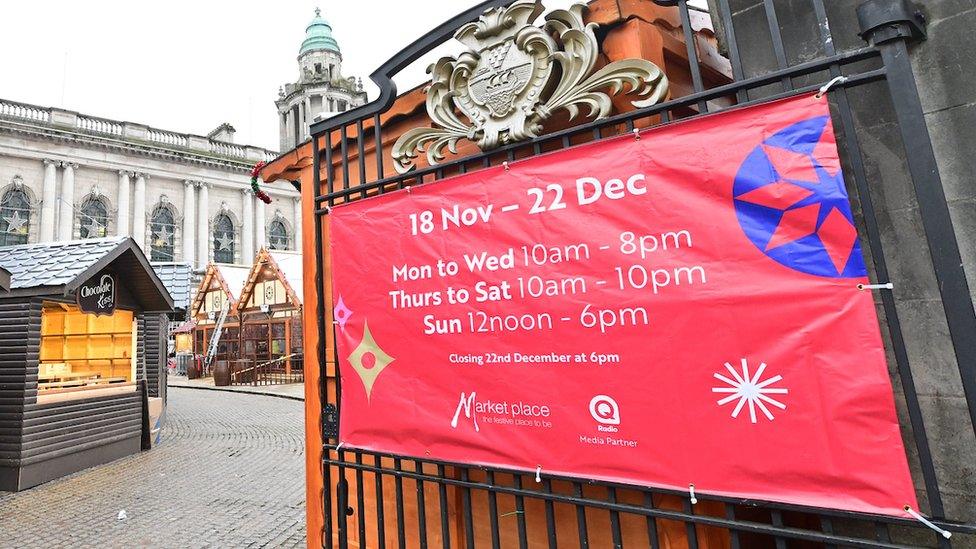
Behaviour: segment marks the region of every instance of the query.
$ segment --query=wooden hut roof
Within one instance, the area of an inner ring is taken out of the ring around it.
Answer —
[[[11,273],[10,292],[5,296],[69,295],[92,277],[112,265],[117,266],[117,271],[127,274],[121,282],[130,289],[135,299],[145,311],[173,311],[173,299],[153,269],[139,246],[130,237],[114,237],[110,238],[22,245],[0,248],[0,266]]]
[[[235,314],[236,305],[242,292],[249,273],[251,269],[247,267],[233,265],[210,263],[207,268],[203,279],[198,287],[191,308],[191,313],[194,317],[199,313],[204,297],[214,282],[223,290],[232,306],[230,313]]]
[[[283,251],[270,251],[263,248],[258,255],[245,283],[241,298],[241,303],[247,303],[253,292],[259,276],[266,267],[270,268],[282,283],[289,297],[295,305],[299,307],[303,305],[303,261],[301,252]]]

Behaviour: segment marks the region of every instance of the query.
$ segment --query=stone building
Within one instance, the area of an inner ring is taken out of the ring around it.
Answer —
[[[301,237],[299,195],[290,185],[281,183],[266,186],[274,201],[270,206],[255,198],[250,188],[250,171],[257,162],[273,159],[276,153],[258,147],[234,144],[234,128],[225,123],[206,136],[178,133],[129,122],[110,120],[70,111],[0,100],[0,246],[114,236],[132,236],[154,262],[186,262],[201,270],[209,261],[249,265],[261,247],[294,250]]]
[[[309,127],[314,122],[362,105],[366,102],[366,94],[363,90],[361,79],[347,78],[342,75],[342,55],[338,44],[332,34],[332,26],[320,16],[320,9],[315,9],[315,16],[306,29],[306,37],[301,46],[298,58],[299,70],[299,80],[295,83],[287,84],[281,88],[277,104],[280,121],[280,150],[287,151],[310,138]]]

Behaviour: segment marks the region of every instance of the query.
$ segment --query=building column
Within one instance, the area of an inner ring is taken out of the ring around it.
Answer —
[[[39,242],[50,242],[54,240],[55,234],[57,211],[57,191],[56,187],[57,169],[57,162],[49,159],[44,159],[43,162],[45,167],[41,202],[40,231]]]
[[[242,189],[243,201],[242,234],[241,232],[242,263],[249,264],[253,261],[256,255],[254,247],[254,194],[250,188]]]
[[[279,141],[280,145],[280,150],[284,151],[289,149],[292,147],[288,147],[288,116],[287,112],[285,113],[279,113],[279,123],[280,129],[279,133],[280,137]]]
[[[293,215],[294,237],[294,249],[300,252],[303,250],[302,241],[303,236],[302,217],[302,209],[301,198],[293,198],[294,206]]]
[[[286,142],[289,146],[281,150],[285,150],[296,147],[298,143],[293,143],[294,138],[295,134],[295,123],[293,111],[290,107],[286,115],[286,127],[287,137]]]
[[[195,265],[195,255],[194,253],[196,241],[194,236],[195,232],[195,222],[194,207],[195,203],[194,190],[194,182],[185,179],[184,184],[183,227],[183,262],[191,265],[191,267]]]
[[[256,200],[255,233],[255,249],[260,250],[265,247],[266,241],[266,204],[261,200]]]
[[[120,169],[119,174],[118,190],[117,227],[117,232],[119,236],[130,236],[130,231],[129,207],[130,203],[130,181],[131,173]]]
[[[197,233],[198,246],[197,251],[197,266],[202,269],[207,267],[210,257],[209,249],[210,235],[209,206],[209,189],[211,185],[205,182],[199,182],[197,185],[199,189],[197,217],[198,224]]]
[[[140,247],[147,250],[146,241],[146,228],[147,224],[146,217],[146,183],[149,178],[147,174],[137,173],[135,176],[135,182],[133,206],[132,233],[132,237]]]
[[[73,237],[74,209],[74,190],[75,176],[74,172],[78,165],[71,163],[63,163],[64,172],[62,178],[62,184],[59,220],[58,241],[70,241]]]
[[[305,106],[306,120],[306,124],[304,130],[304,138],[311,138],[311,133],[310,127],[315,122],[314,114],[311,107],[311,96],[306,96],[304,102]]]

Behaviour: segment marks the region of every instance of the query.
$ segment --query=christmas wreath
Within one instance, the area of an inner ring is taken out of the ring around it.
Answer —
[[[259,175],[261,170],[267,165],[266,162],[260,162],[253,168],[251,175],[251,186],[255,195],[266,204],[271,204],[272,200],[270,196],[260,188],[259,181]]]

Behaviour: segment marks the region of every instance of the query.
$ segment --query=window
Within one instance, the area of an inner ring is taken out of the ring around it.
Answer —
[[[134,312],[118,309],[113,315],[100,317],[81,312],[78,307],[68,303],[44,302],[41,314],[40,352],[38,370],[38,404],[48,395],[66,392],[72,397],[81,398],[91,397],[87,391],[133,381],[136,370]]]
[[[230,217],[226,214],[219,214],[214,221],[214,236],[213,246],[214,252],[214,261],[218,263],[233,264],[235,256],[235,229],[234,224]]]
[[[9,246],[27,243],[30,220],[30,199],[24,190],[13,188],[4,193],[0,202],[0,246]]]
[[[151,217],[150,233],[151,260],[158,262],[170,262],[175,260],[175,243],[176,227],[174,215],[170,208],[161,205],[156,208]]]
[[[284,223],[284,222],[279,219],[274,219],[270,224],[268,228],[269,246],[271,250],[287,250],[289,246],[289,237],[287,228]]]
[[[340,100],[339,99],[337,108],[339,112],[343,112],[347,110],[347,102],[344,100]]]
[[[97,197],[91,196],[82,204],[80,219],[80,239],[101,238],[107,236],[108,219],[108,209],[104,201]]]

